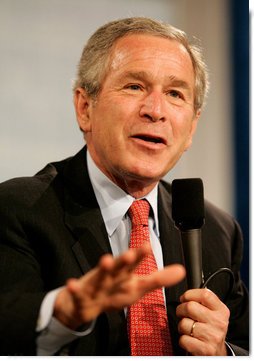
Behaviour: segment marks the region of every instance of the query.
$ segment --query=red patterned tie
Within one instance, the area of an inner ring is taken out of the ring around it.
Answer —
[[[131,356],[154,356],[173,355],[171,341],[168,324],[162,289],[157,289],[147,294],[143,298],[133,305],[129,307],[127,316],[129,340],[131,347]],[[145,242],[150,242],[150,239],[148,225],[148,218],[150,207],[149,203],[145,200],[134,201],[129,210],[129,215],[131,219],[132,225],[130,248],[135,248],[139,247]],[[138,275],[147,275],[157,270],[157,266],[153,253],[144,259],[135,270]]]

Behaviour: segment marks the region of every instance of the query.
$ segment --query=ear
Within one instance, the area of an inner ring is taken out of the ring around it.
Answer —
[[[200,117],[201,113],[201,110],[198,110],[195,115],[193,120],[192,120],[190,132],[188,140],[186,144],[185,151],[187,151],[190,147],[192,144],[192,140],[197,128],[198,121]]]
[[[91,99],[83,88],[78,88],[75,90],[74,97],[74,105],[76,113],[76,117],[81,131],[85,133],[90,132],[91,130],[91,123],[90,110],[92,101]]]

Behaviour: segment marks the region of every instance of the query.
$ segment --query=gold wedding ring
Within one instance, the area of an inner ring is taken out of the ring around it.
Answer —
[[[193,334],[196,322],[197,321],[194,321],[191,328],[190,335],[192,337],[194,337],[194,334]]]

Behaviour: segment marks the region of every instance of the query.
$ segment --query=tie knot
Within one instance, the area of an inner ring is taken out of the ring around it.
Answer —
[[[150,208],[150,204],[145,200],[136,200],[138,201],[134,201],[130,207],[128,212],[132,223],[132,226],[137,226],[139,225],[148,226],[148,219]]]

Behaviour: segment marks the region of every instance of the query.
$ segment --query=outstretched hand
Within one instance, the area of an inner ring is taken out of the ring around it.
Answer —
[[[68,280],[66,286],[59,293],[55,302],[54,315],[57,319],[69,328],[75,329],[85,323],[91,322],[101,313],[105,311],[122,309],[134,303],[146,294],[156,288],[172,286],[182,280],[186,274],[183,265],[177,264],[168,266],[147,276],[142,277],[135,274],[135,270],[138,265],[151,251],[150,245],[146,244],[142,248],[136,249],[130,249],[118,257],[114,257],[109,254],[102,256],[97,266],[79,279],[72,279]]]

